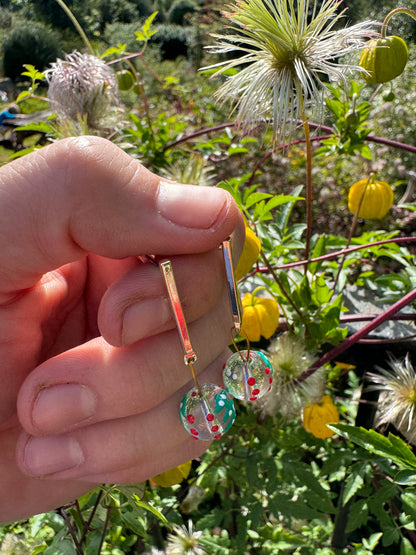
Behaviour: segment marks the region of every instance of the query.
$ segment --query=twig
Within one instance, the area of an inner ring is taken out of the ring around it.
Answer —
[[[95,502],[91,513],[87,522],[86,522],[84,527],[79,541],[81,545],[82,545],[89,530],[93,519],[98,508],[98,506],[103,494],[103,490],[100,490],[97,495],[97,498]]]
[[[67,525],[68,531],[71,536],[75,546],[76,547],[77,555],[84,555],[84,552],[78,539],[77,539],[75,531],[66,512],[64,508],[60,508],[59,511],[61,515],[65,521],[66,525]]]
[[[416,289],[414,289],[401,299],[395,303],[383,313],[379,315],[361,329],[346,339],[341,343],[329,351],[302,373],[296,381],[298,383],[302,382],[315,372],[322,366],[333,359],[338,356],[367,335],[376,328],[386,321],[390,319],[390,317],[412,302],[416,299]]]

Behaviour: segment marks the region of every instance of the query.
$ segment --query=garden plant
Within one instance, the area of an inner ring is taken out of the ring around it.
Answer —
[[[246,220],[246,241],[236,271],[242,306],[242,331],[236,339],[237,348],[249,345],[267,354],[273,364],[273,383],[268,395],[251,403],[238,403],[236,422],[222,439],[213,442],[203,456],[139,484],[105,484],[64,508],[0,527],[1,553],[92,554],[152,553],[191,554],[416,554],[416,363],[415,174],[414,113],[416,106],[416,44],[394,29],[405,20],[416,21],[415,5],[390,5],[382,18],[351,23],[345,3],[337,0],[230,0],[228,4],[180,0],[167,8],[162,1],[136,23],[133,35],[107,45],[86,31],[63,0],[55,0],[84,41],[77,51],[69,51],[44,68],[27,63],[19,80],[20,91],[15,101],[24,112],[49,106],[49,118],[23,128],[35,134],[23,149],[9,155],[9,160],[42,146],[35,144],[36,133],[50,141],[71,135],[92,134],[107,137],[155,172],[181,182],[221,187],[232,193]]]

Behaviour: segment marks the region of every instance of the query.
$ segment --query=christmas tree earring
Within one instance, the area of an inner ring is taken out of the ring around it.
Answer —
[[[241,313],[239,299],[232,262],[231,241],[224,241],[222,247],[228,287],[234,326],[231,331],[231,339],[236,351],[228,360],[223,368],[223,379],[224,385],[229,394],[238,399],[244,401],[255,401],[263,396],[270,390],[273,379],[273,368],[270,362],[264,354],[258,351],[251,350],[247,339],[247,350],[240,350],[237,345],[234,339],[234,335],[238,334],[241,330]]]
[[[210,383],[199,384],[194,367],[197,360],[197,356],[192,346],[176,285],[171,262],[164,261],[159,263],[164,278],[182,345],[185,353],[184,363],[190,368],[195,385],[182,399],[179,409],[179,417],[184,428],[194,439],[207,440],[219,439],[232,426],[236,415],[233,401],[230,395],[220,386]]]

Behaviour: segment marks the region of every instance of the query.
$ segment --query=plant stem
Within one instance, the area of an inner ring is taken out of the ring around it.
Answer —
[[[228,123],[221,124],[211,127],[201,129],[187,135],[183,135],[178,139],[164,146],[162,151],[166,151],[187,141],[196,137],[214,132],[219,131],[225,128],[236,126],[236,122],[226,122]],[[416,154],[416,146],[411,145],[382,137],[372,135],[368,135],[364,140],[367,142],[371,142],[384,145]],[[310,129],[319,129],[325,133],[330,133],[329,137],[315,137],[311,138],[311,142],[316,142],[328,138],[333,135],[337,136],[332,128],[311,122],[308,122]],[[262,158],[262,162],[268,159],[275,151],[284,149],[292,145],[306,142],[304,138],[291,142],[288,144],[280,145],[271,151]]]
[[[300,311],[291,298],[289,294],[284,287],[280,279],[274,270],[263,251],[261,249],[260,255],[267,268],[267,270],[272,276],[275,282],[279,287],[282,293],[288,301],[291,306],[298,316],[300,320],[304,323],[306,331],[308,331],[307,323],[305,322],[303,317]]]
[[[61,508],[59,511],[61,515],[65,521],[66,524],[70,535],[71,535],[73,541],[76,549],[77,555],[84,555],[84,552],[79,541],[78,540],[76,536],[75,530],[73,526],[65,509]]]
[[[65,12],[73,24],[77,31],[81,37],[90,54],[95,55],[94,50],[86,34],[71,10],[66,5],[63,0],[55,0],[58,4]]]
[[[391,243],[407,243],[416,242],[416,237],[398,237],[400,238],[395,238],[378,241],[375,242],[348,248],[321,256],[310,260],[311,263],[334,259],[339,256],[343,256],[350,253],[369,248],[383,245]],[[283,270],[304,265],[305,261],[302,260],[294,262],[275,267],[274,266],[274,270]],[[258,268],[255,272],[264,272],[269,271],[268,267],[264,268]]]
[[[416,299],[416,289],[414,289],[401,299],[395,303],[383,313],[377,316],[360,330],[356,332],[324,355],[300,375],[296,382],[299,383],[306,379],[322,366],[333,359],[338,356],[367,335],[372,331],[390,318],[404,307],[412,302]]]
[[[348,251],[352,240],[358,217],[367,188],[374,174],[371,174],[366,183],[356,210],[354,216],[353,220],[347,241],[345,249]],[[340,264],[339,264],[332,291],[332,294],[334,294],[336,290],[340,275],[346,259],[347,254],[345,251],[342,257]]]
[[[303,125],[305,137],[306,153],[306,233],[305,256],[306,262],[304,268],[306,273],[308,268],[310,251],[310,245],[312,233],[312,156],[312,147],[310,135],[310,127],[306,117],[303,117]]]
[[[410,16],[411,17],[416,20],[416,12],[408,8],[400,7],[395,9],[394,9],[390,12],[387,15],[384,20],[383,24],[382,33],[382,37],[385,38],[386,36],[388,24],[390,20],[393,16],[398,14],[403,13]]]
[[[154,151],[156,150],[155,135],[152,123],[148,101],[144,87],[134,65],[130,59],[125,59],[134,77],[136,85],[139,90],[140,94],[142,100],[145,113],[146,119],[150,132],[151,139],[152,145]]]

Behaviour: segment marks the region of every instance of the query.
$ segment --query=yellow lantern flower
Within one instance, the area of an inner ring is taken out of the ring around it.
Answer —
[[[394,199],[393,191],[389,184],[382,181],[377,181],[372,177],[369,179],[364,179],[357,182],[350,188],[348,198],[348,207],[351,212],[355,214],[361,201],[361,205],[358,214],[358,218],[369,219],[380,219],[384,217],[391,207]]]
[[[246,336],[249,341],[259,341],[261,336],[268,339],[275,333],[279,323],[279,308],[277,303],[274,299],[258,297],[247,292],[242,300],[243,313],[242,320],[242,333]]]
[[[303,415],[303,425],[306,430],[318,438],[325,439],[330,437],[335,433],[327,427],[327,424],[335,424],[339,422],[339,414],[337,409],[334,404],[332,399],[329,395],[325,395],[319,403],[309,405],[304,408]]]
[[[378,84],[390,81],[401,74],[403,72],[408,60],[408,49],[404,40],[397,36],[387,36],[375,39],[371,39],[361,53],[360,62],[360,66],[367,71],[361,74],[367,83],[374,84]]]
[[[155,476],[150,480],[153,484],[164,487],[170,487],[176,484],[181,483],[184,479],[188,477],[191,469],[192,461],[189,461],[185,463]]]
[[[246,224],[245,227],[245,240],[243,250],[238,262],[235,272],[235,276],[237,280],[243,278],[251,269],[256,262],[258,258],[259,254],[261,250],[261,243],[260,241],[252,229]]]

